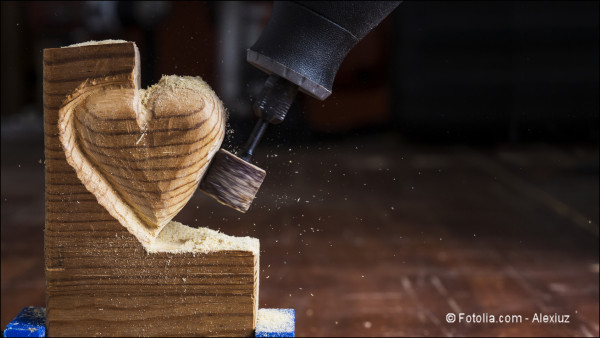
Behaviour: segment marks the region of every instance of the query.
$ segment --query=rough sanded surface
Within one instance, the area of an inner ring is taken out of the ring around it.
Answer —
[[[97,45],[112,44],[127,43],[127,41],[118,39],[108,39],[106,40],[96,41],[94,40],[78,43],[73,44],[68,46],[60,47],[63,48],[80,47],[84,46]]]
[[[153,253],[161,252],[176,253],[183,253],[187,252],[196,253],[211,253],[221,251],[241,251],[250,252],[258,256],[259,254],[259,243],[258,239],[249,237],[239,237],[229,236],[214,230],[207,228],[193,228],[182,224],[178,222],[172,221],[161,231],[154,243],[145,247],[148,252]]]
[[[94,194],[100,204],[144,245],[150,245],[164,226],[182,209],[194,193],[212,158],[220,146],[224,136],[226,117],[223,105],[211,88],[201,78],[169,76],[163,77],[159,83],[144,91],[125,83],[112,76],[95,80],[86,80],[69,96],[59,111],[59,136],[68,163],[75,169],[78,177],[87,189]]]

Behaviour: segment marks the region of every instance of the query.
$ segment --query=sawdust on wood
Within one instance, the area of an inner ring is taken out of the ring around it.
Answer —
[[[214,230],[207,228],[193,228],[175,221],[172,221],[165,226],[153,243],[145,246],[146,250],[150,253],[158,252],[179,253],[189,252],[200,253],[209,253],[219,251],[248,251],[258,255],[259,253],[259,239],[248,237],[239,237],[229,236]]]

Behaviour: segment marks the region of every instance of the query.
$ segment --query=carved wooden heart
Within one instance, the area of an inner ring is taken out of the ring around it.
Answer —
[[[95,83],[85,83],[74,92],[59,111],[59,135],[69,164],[76,170],[78,176],[86,187],[110,213],[143,242],[150,243],[167,223],[184,207],[195,191],[213,156],[219,148],[224,137],[226,116],[222,103],[208,85],[199,78],[166,76],[156,85],[147,90],[119,87],[108,79]]]

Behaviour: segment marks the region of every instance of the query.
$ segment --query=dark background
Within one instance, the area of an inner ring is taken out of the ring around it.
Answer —
[[[391,130],[415,142],[486,144],[531,142],[578,143],[596,144],[598,140],[598,57],[598,1],[538,2],[457,2],[407,1],[352,50],[338,73],[332,97],[323,103],[301,95],[283,130],[293,130],[295,134],[271,131],[272,142],[314,141],[326,136],[351,135],[356,132]],[[271,2],[98,2],[7,2],[2,5],[2,134],[14,132],[12,127],[25,119],[41,121],[41,50],[89,40],[122,39],[136,41],[142,54],[144,85],[156,83],[162,74],[196,75],[205,78],[223,99],[231,114],[231,121],[241,134],[249,134],[250,125],[250,100],[259,90],[265,75],[245,63],[245,51],[257,38],[269,17]],[[41,130],[41,122],[35,124]]]
[[[595,1],[406,1],[351,51],[338,73],[331,97],[322,102],[300,93],[284,124],[269,128],[254,160],[269,173],[249,213],[242,215],[198,193],[175,219],[193,226],[207,226],[234,235],[250,235],[261,239],[260,307],[295,307],[298,335],[518,335],[598,335],[599,109],[599,3]],[[254,43],[268,20],[272,6],[270,1],[223,2],[1,2],[1,107],[2,177],[1,208],[2,250],[2,327],[24,306],[44,304],[43,246],[44,190],[42,95],[42,50],[90,40],[122,39],[136,42],[141,52],[143,86],[155,83],[165,74],[201,76],[214,88],[229,110],[229,133],[223,147],[236,150],[252,129],[251,102],[267,76],[245,62],[246,49]],[[569,313],[575,318],[571,325],[466,326],[445,324],[444,315],[461,309],[467,312],[526,313]]]

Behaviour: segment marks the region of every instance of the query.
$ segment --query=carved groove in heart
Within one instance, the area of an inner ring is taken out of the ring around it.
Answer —
[[[212,158],[219,148],[224,137],[226,116],[222,103],[206,83],[198,78],[168,76],[162,78],[158,84],[146,90],[121,87],[108,79],[95,83],[84,83],[68,98],[59,111],[59,135],[68,162],[76,171],[79,178],[88,190],[94,194],[101,205],[144,244],[151,244],[161,230],[183,207],[194,193]]]

